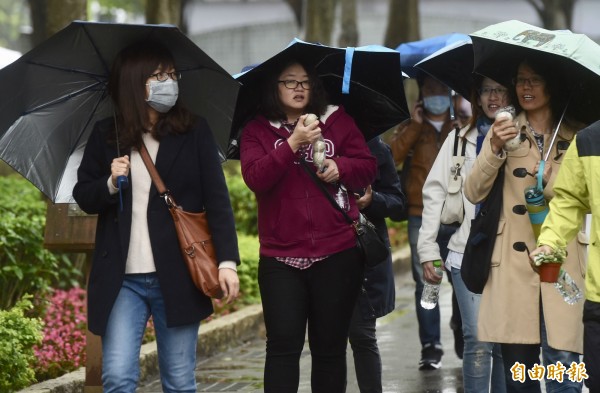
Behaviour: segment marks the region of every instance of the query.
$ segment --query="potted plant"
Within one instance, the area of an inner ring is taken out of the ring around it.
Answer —
[[[558,278],[561,266],[567,255],[566,248],[559,247],[550,253],[540,253],[535,256],[534,263],[538,268],[540,276],[540,280],[543,282],[555,283]]]

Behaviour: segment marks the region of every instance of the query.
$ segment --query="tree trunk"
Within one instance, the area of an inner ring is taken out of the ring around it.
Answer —
[[[306,29],[305,40],[309,42],[320,43],[326,45],[331,45],[331,39],[334,21],[335,13],[336,0],[307,0]]]
[[[29,0],[33,30],[31,41],[32,46],[36,46],[49,37],[67,26],[74,20],[87,20],[87,0]]]
[[[146,23],[151,24],[171,24],[179,26],[180,25],[181,9],[181,0],[147,0],[146,7]]]
[[[389,11],[387,24],[387,28],[384,41],[384,46],[391,48],[395,48],[403,42],[415,41],[420,39],[419,0],[389,0]]]
[[[185,18],[185,9],[187,5],[192,2],[189,0],[180,0],[179,19],[180,20],[179,27],[182,32],[187,35],[188,31],[189,31],[189,27]]]
[[[566,29],[571,29],[572,25],[573,12],[575,4],[577,0],[527,0],[534,8],[538,14],[542,22],[544,28],[549,30]]]
[[[286,1],[292,10],[294,14],[295,20],[299,28],[303,26],[303,7],[304,1],[302,0],[286,0]]]
[[[357,7],[356,0],[341,0],[341,33],[337,44],[341,47],[357,46],[359,37],[357,23]]]

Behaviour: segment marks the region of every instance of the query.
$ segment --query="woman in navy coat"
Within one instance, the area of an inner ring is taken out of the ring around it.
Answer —
[[[90,331],[102,337],[103,361],[102,379],[104,392],[134,392],[139,378],[139,350],[148,319],[152,316],[156,333],[161,379],[164,392],[195,392],[196,346],[200,321],[213,313],[211,300],[195,287],[182,257],[173,221],[165,202],[153,184],[139,153],[142,143],[146,146],[165,185],[184,210],[194,212],[206,211],[219,265],[219,280],[228,302],[238,296],[239,284],[236,269],[239,258],[233,215],[216,145],[207,122],[201,118],[195,118],[177,103],[179,75],[169,50],[156,42],[144,41],[132,45],[121,52],[114,63],[108,88],[117,110],[116,118],[104,119],[96,124],[87,144],[78,173],[78,181],[73,191],[73,196],[82,209],[90,214],[98,214],[95,249],[88,287],[88,324]],[[122,203],[120,198],[117,180],[121,176],[128,176],[128,187],[122,190]]]

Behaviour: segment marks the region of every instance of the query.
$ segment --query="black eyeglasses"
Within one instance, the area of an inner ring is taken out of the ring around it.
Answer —
[[[181,79],[181,73],[179,72],[158,72],[160,73],[151,74],[150,77],[154,77],[157,81],[162,82],[163,82],[170,78],[171,79],[175,81],[177,81]]]
[[[500,97],[502,97],[507,93],[507,89],[502,87],[490,88],[492,87],[483,87],[479,90],[479,94],[482,96],[491,96],[491,94],[495,94]]]
[[[513,78],[513,84],[516,86],[525,86],[523,85],[528,84],[532,87],[534,87],[539,86],[545,83],[545,80],[540,77],[534,76],[530,78],[519,77]]]
[[[308,80],[303,81],[291,80],[280,80],[279,83],[283,83],[286,88],[289,89],[295,89],[300,85],[303,89],[308,90],[310,89],[310,81]]]

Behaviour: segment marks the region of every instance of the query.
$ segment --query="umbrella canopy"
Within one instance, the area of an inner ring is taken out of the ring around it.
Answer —
[[[223,69],[174,26],[168,25],[134,25],[75,21],[17,60],[0,71],[0,82],[10,94],[0,96],[0,157],[30,181],[55,203],[74,203],[71,193],[76,180],[76,174],[87,140],[96,121],[114,114],[113,105],[106,88],[113,60],[122,49],[140,40],[153,39],[167,46],[174,56],[177,70],[181,72],[180,98],[191,111],[206,118],[222,150],[226,151],[239,84]]]
[[[430,55],[454,42],[468,40],[469,38],[466,34],[456,33],[447,34],[410,42],[400,44],[396,49],[401,54],[402,60],[402,71],[403,71],[412,78],[416,77],[416,71],[413,67],[419,62]]]
[[[369,46],[353,48],[339,48],[305,42],[295,38],[286,48],[264,62],[234,77],[242,83],[233,123],[233,128],[228,158],[239,159],[239,141],[243,127],[257,112],[264,79],[278,68],[281,64],[293,59],[301,59],[307,67],[314,67],[328,94],[331,103],[344,106],[346,110],[354,119],[367,140],[372,138],[393,127],[410,117],[404,92],[403,81],[406,76],[400,69],[400,56],[397,51],[381,46]]]
[[[471,38],[454,42],[435,52],[419,62],[414,66],[435,78],[439,81],[452,89],[465,98],[469,100],[474,83],[472,70],[473,68],[473,51]]]
[[[548,30],[515,20],[512,20],[489,26],[470,35],[473,41],[474,61],[474,72],[487,76],[507,86],[511,83],[519,63],[526,58],[536,58],[560,70],[570,93],[571,100],[568,105],[568,115],[585,123],[590,123],[600,118],[598,94],[600,90],[600,46],[583,34],[575,34],[567,30],[555,31]]]

